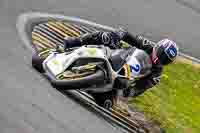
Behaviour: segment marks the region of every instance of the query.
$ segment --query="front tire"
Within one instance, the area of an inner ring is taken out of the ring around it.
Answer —
[[[92,95],[95,100],[96,103],[100,106],[106,108],[104,109],[109,109],[113,107],[116,96],[116,95],[115,91],[108,91],[110,92],[98,93],[93,93]]]

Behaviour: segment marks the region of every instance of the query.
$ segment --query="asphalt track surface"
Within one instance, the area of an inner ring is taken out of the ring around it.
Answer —
[[[75,16],[93,21],[99,23],[115,27],[121,26],[128,27],[129,31],[133,33],[142,33],[157,40],[164,36],[169,37],[179,42],[181,50],[186,53],[196,57],[200,57],[199,51],[200,47],[199,43],[200,39],[199,37],[200,33],[199,27],[200,23],[200,3],[196,0],[126,0],[126,2],[122,0],[33,0],[1,0],[0,3],[0,65],[1,73],[0,84],[0,132],[3,133],[55,133],[76,133],[83,132],[81,133],[119,132],[111,127],[111,126],[100,117],[89,111],[67,96],[64,95],[51,87],[49,83],[44,79],[35,71],[31,69],[29,53],[23,46],[16,29],[16,21],[18,16],[22,13],[31,11],[55,13],[63,14],[69,16]]]

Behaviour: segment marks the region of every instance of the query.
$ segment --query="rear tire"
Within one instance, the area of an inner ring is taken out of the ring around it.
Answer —
[[[41,73],[44,73],[44,70],[42,64],[45,59],[42,58],[36,54],[33,54],[32,59],[32,67],[34,68]]]

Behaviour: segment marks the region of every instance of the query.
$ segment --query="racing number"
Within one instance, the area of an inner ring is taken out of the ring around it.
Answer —
[[[135,65],[130,65],[131,72],[136,72],[137,74],[140,70],[140,65],[138,64],[133,64]]]

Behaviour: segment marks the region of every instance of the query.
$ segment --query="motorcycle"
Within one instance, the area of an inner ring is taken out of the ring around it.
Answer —
[[[69,49],[64,52],[59,52],[55,49],[48,49],[32,56],[32,65],[35,69],[41,73],[49,80],[53,87],[64,90],[79,90],[84,91],[90,94],[95,100],[97,104],[106,108],[109,108],[113,106],[115,97],[117,96],[117,90],[125,89],[132,86],[136,80],[140,78],[145,76],[150,73],[151,66],[150,58],[148,54],[142,50],[133,47],[126,49],[121,49],[113,50],[107,47],[100,45],[85,45],[85,46],[74,48]]]

